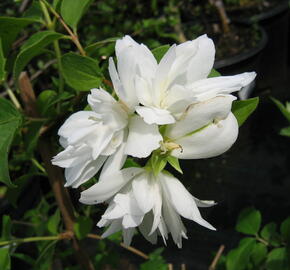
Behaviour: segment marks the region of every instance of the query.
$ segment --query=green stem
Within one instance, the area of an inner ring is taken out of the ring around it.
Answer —
[[[17,98],[13,92],[8,86],[8,85],[5,84],[7,94],[8,94],[10,99],[17,109],[22,109],[21,105]]]
[[[17,239],[10,240],[6,241],[2,241],[0,242],[0,246],[10,245],[11,244],[16,243],[14,244],[23,243],[33,242],[42,241],[46,241],[59,240],[62,238],[59,236],[43,236],[41,237],[32,237]]]
[[[32,158],[31,159],[32,163],[42,172],[45,174],[46,174],[46,170],[44,168],[36,159]]]

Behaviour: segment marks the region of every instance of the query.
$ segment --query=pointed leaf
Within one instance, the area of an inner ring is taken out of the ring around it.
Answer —
[[[9,248],[7,247],[2,247],[4,248],[0,248],[0,269],[3,270],[10,270],[11,268],[11,261],[9,252]]]
[[[276,230],[277,228],[277,224],[273,222],[270,223],[265,225],[262,230],[261,233],[261,237],[271,244],[273,246],[279,246],[281,241],[279,235]]]
[[[13,73],[15,81],[17,81],[20,73],[29,62],[32,58],[42,53],[44,48],[54,41],[64,37],[64,35],[57,33],[53,31],[43,31],[35,34],[30,37],[22,46],[19,54],[18,54],[16,59],[14,65]]]
[[[2,40],[0,37],[0,85],[5,79],[6,75],[5,68],[6,60],[4,56],[2,45]]]
[[[60,222],[60,213],[59,209],[57,209],[54,214],[55,215],[50,216],[49,221],[48,219],[47,227],[49,232],[54,235],[58,234],[58,229]]]
[[[158,47],[152,50],[152,53],[156,59],[158,63],[159,63],[162,58],[168,50],[171,47],[168,45],[164,45],[159,47]]]
[[[290,126],[288,127],[282,128],[279,133],[280,135],[290,137]]]
[[[74,225],[74,231],[78,239],[82,239],[86,237],[86,236],[91,230],[93,225],[93,221],[88,217],[83,216],[79,216],[75,224]]]
[[[12,225],[10,216],[6,215],[3,215],[2,220],[2,227],[1,240],[7,240],[11,239],[11,227]]]
[[[178,158],[172,156],[168,156],[167,159],[167,160],[172,167],[182,174],[183,174],[183,172],[180,166]]]
[[[237,119],[239,126],[241,126],[246,120],[255,110],[259,102],[259,98],[257,97],[253,98],[251,98],[246,100],[242,100],[234,101],[232,107],[232,111]]]
[[[8,100],[0,98],[0,151],[1,155],[0,156],[0,182],[4,183],[9,187],[16,187],[12,183],[10,179],[8,168],[8,153],[14,136],[17,130],[21,126],[22,119],[21,115],[16,109]]]
[[[290,217],[287,218],[287,219],[283,221],[280,227],[280,231],[283,238],[284,239],[289,242],[290,242]]]
[[[273,102],[274,102],[281,112],[290,123],[290,110],[285,106],[278,100],[272,97],[273,98],[271,98]]]
[[[214,69],[213,68],[208,76],[208,78],[217,77],[221,76],[221,74],[216,70]]]
[[[274,249],[269,253],[267,257],[266,268],[268,270],[286,270],[290,268],[288,257],[287,253],[286,248],[277,248],[275,249]]]

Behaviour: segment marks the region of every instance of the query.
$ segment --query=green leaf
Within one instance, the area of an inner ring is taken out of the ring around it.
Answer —
[[[22,17],[25,18],[29,18],[39,22],[45,24],[45,22],[43,18],[43,13],[39,2],[34,0],[30,6],[24,13]]]
[[[178,158],[172,156],[168,156],[167,159],[167,160],[172,167],[182,174],[183,174],[183,172],[180,166]]]
[[[289,127],[283,128],[281,129],[279,133],[280,135],[290,137],[290,125]]]
[[[163,248],[158,248],[153,252],[149,254],[149,260],[146,262],[140,265],[140,270],[153,270],[151,269],[158,270],[167,270],[168,268],[168,266],[161,254],[163,250]]]
[[[153,153],[148,163],[152,170],[154,175],[157,176],[165,167],[167,163],[167,161],[166,156],[160,155],[157,153]]]
[[[11,227],[12,225],[10,216],[6,215],[3,215],[2,220],[2,227],[1,240],[7,240],[11,239]]]
[[[121,38],[119,37],[112,37],[114,38],[110,38],[100,41],[96,42],[87,46],[85,49],[85,50],[87,53],[91,53],[100,47],[109,43],[113,43],[117,41],[117,40]]]
[[[227,256],[226,260],[226,264],[227,270],[244,270],[249,262],[250,256],[255,246],[256,242],[257,241],[253,238],[244,238],[240,243],[239,247],[230,251]]]
[[[79,21],[93,0],[72,0],[74,1],[68,0],[63,0],[61,4],[61,15],[66,23],[70,26],[76,31]]]
[[[13,71],[14,79],[17,82],[20,73],[29,62],[31,59],[40,54],[44,52],[43,49],[48,46],[48,45],[54,41],[64,37],[64,35],[57,33],[53,31],[43,31],[37,33],[33,35],[23,44],[19,53],[16,58],[14,65]]]
[[[22,121],[22,117],[20,113],[16,109],[8,100],[0,98],[0,154],[1,152],[0,159],[0,181],[6,184],[9,188],[16,187],[12,183],[10,179],[8,168],[8,153],[14,136],[17,130],[20,126]]]
[[[283,238],[284,239],[289,242],[290,242],[290,217],[289,217],[281,223],[280,230],[281,234]]]
[[[3,51],[5,56],[7,56],[9,50],[12,44],[21,30],[25,27],[34,22],[37,22],[33,19],[24,18],[4,17],[0,17],[0,36],[2,40]]]
[[[251,255],[251,261],[255,264],[253,265],[258,266],[266,259],[267,253],[267,248],[264,244],[260,243],[257,243],[254,247],[252,252]]]
[[[245,208],[240,214],[237,221],[236,228],[237,231],[245,234],[256,235],[258,232],[260,228],[261,224],[261,213],[257,210],[253,208]]]
[[[208,78],[217,77],[221,76],[221,74],[216,70],[214,69],[213,68],[208,76]]]
[[[123,168],[136,167],[142,167],[136,162],[135,162],[133,158],[127,158],[123,167]]]
[[[55,100],[57,96],[57,92],[53,90],[43,90],[37,98],[36,104],[38,110],[42,117],[43,116],[48,116],[55,115],[53,114],[57,112],[51,108],[51,105]]]
[[[44,270],[49,269],[50,265],[52,264],[51,261],[52,261],[56,243],[59,241],[57,240],[53,240],[55,241],[48,241],[46,244],[45,242],[38,257],[34,265],[34,269],[40,270]]]
[[[170,47],[169,45],[164,45],[159,47],[158,47],[152,50],[152,53],[156,59],[158,63],[159,63],[162,58],[166,53]]]
[[[279,235],[276,230],[277,228],[277,224],[273,222],[270,223],[265,225],[262,230],[261,233],[261,237],[271,244],[271,245],[275,246],[279,246],[281,241]]]
[[[3,270],[10,270],[11,268],[11,262],[9,252],[9,248],[7,247],[2,247],[4,248],[0,248],[0,269]]]
[[[6,59],[5,59],[2,46],[2,41],[0,37],[0,84],[4,81],[6,77],[6,73],[5,69]]]
[[[271,98],[273,102],[274,102],[281,112],[290,123],[290,111],[287,106],[287,103],[285,107],[279,100],[278,100],[272,97]]]
[[[108,239],[118,244],[120,244],[120,243],[122,240],[122,231],[118,231],[120,232],[117,232],[108,236]]]
[[[257,97],[253,98],[251,98],[246,100],[242,100],[234,101],[232,107],[232,111],[237,119],[239,126],[241,126],[246,120],[255,110],[256,109],[259,102],[259,98]]]
[[[58,229],[60,222],[60,213],[59,209],[57,209],[54,214],[55,215],[50,216],[50,217],[47,223],[47,228],[50,233],[54,235],[58,234]]]
[[[35,260],[29,256],[25,254],[21,253],[12,253],[11,256],[26,262],[26,263],[31,265],[32,267],[35,263]]]
[[[88,217],[83,216],[79,216],[75,224],[74,225],[74,231],[78,239],[82,239],[86,237],[86,236],[91,230],[93,225],[93,221]]]
[[[63,55],[61,59],[63,70],[63,74],[67,84],[73,88],[78,91],[87,91],[93,88],[100,86],[102,79],[102,75],[99,68],[97,61],[91,58],[78,55],[74,53],[68,53]]]
[[[278,248],[274,249],[268,254],[266,264],[267,270],[288,270],[290,266],[289,264],[289,260],[288,260],[286,248],[282,247],[284,248]]]

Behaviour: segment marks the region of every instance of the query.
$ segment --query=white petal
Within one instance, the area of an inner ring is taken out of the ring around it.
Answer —
[[[217,156],[227,151],[232,145],[236,141],[238,134],[238,124],[236,118],[231,112],[226,119],[211,124],[205,128],[189,136],[186,136],[176,140],[174,142],[178,144],[182,147],[182,150],[178,149],[172,151],[171,155],[181,159],[194,159],[207,158]]]
[[[196,198],[193,196],[192,196],[195,202],[198,207],[211,207],[217,204],[215,201],[209,200],[200,200]]]
[[[139,208],[145,213],[149,212],[152,208],[154,204],[154,195],[153,184],[151,183],[150,174],[149,174],[145,172],[134,178],[132,182],[132,188],[134,196],[137,202]]]
[[[155,103],[152,100],[154,96],[153,91],[154,91],[150,82],[139,76],[136,76],[135,79],[135,83],[136,91],[139,103],[140,103],[145,106],[151,106]]]
[[[191,60],[188,66],[187,73],[187,79],[188,83],[189,83],[202,79],[207,78],[207,77],[211,71],[212,68],[214,63],[215,53],[215,49],[213,41],[205,35],[203,35],[193,41],[197,43],[197,51],[194,56]]]
[[[149,125],[144,122],[140,116],[134,116],[130,119],[129,128],[129,133],[125,149],[125,153],[132,156],[142,158],[149,156],[153,150],[159,148],[160,144],[158,144],[162,141],[162,137],[159,132],[157,125],[153,124]]]
[[[99,182],[94,185],[88,189],[82,192],[81,195],[80,202],[84,203],[85,204],[94,204],[102,202],[110,198],[114,195],[124,186],[136,175],[142,171],[140,168],[126,168],[121,171],[111,174],[110,173],[109,179]]]
[[[122,229],[122,225],[121,220],[115,220],[117,221],[113,221],[107,230],[102,234],[102,238],[105,238],[121,230]]]
[[[104,163],[107,158],[106,156],[100,156],[98,159],[89,161],[84,163],[82,163],[76,166],[68,168],[65,169],[65,177],[67,182],[66,182],[65,186],[73,186],[71,187],[75,188],[79,187],[82,184],[90,179],[95,175],[96,175]]]
[[[125,229],[137,227],[140,225],[142,221],[144,216],[142,215],[131,215],[127,214],[123,217],[122,224],[123,228]]]
[[[127,229],[123,229],[123,239],[124,243],[126,246],[130,246],[132,239],[136,230],[134,229],[136,228],[131,228]]]
[[[228,94],[239,90],[250,83],[254,80],[256,76],[256,72],[248,72],[233,76],[223,76],[204,79],[195,82],[187,87],[192,90],[194,95],[201,101],[212,98],[220,94]]]
[[[146,240],[147,240],[153,244],[156,244],[157,242],[157,232],[155,232],[150,235],[149,235],[151,228],[153,220],[153,216],[151,211],[144,216],[142,223],[139,225],[139,229],[142,234]]]
[[[166,136],[172,139],[179,138],[195,131],[211,123],[212,121],[217,120],[225,119],[231,111],[232,102],[237,98],[231,95],[225,96],[220,96],[201,102],[193,104],[189,107],[179,121],[172,125],[169,125],[166,130]]]
[[[144,214],[142,210],[139,207],[133,194],[131,190],[129,193],[123,194],[120,193],[118,194],[114,197],[113,201],[122,208],[123,208],[126,213],[130,215],[143,216],[144,216]]]
[[[175,120],[174,118],[168,110],[160,109],[152,107],[136,106],[136,112],[143,118],[146,123],[150,125],[153,124],[163,125],[167,124],[171,124],[175,122]]]
[[[154,216],[152,226],[150,233],[150,235],[157,229],[162,221],[162,200],[161,189],[159,184],[160,183],[156,181],[159,179],[154,179],[156,180],[154,185],[153,187],[154,199],[155,199],[153,208],[153,212]]]
[[[186,218],[194,221],[201,225],[213,230],[216,229],[202,218],[194,200],[192,196],[181,183],[181,182],[172,176],[168,174],[163,173],[160,180],[162,184],[163,191],[169,202],[180,215]]]
[[[124,130],[120,130],[115,133],[114,134],[110,142],[107,146],[102,152],[102,155],[110,156],[114,154],[118,148],[122,143],[124,138]]]

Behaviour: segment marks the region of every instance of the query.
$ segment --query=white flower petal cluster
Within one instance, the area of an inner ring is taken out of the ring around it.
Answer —
[[[166,171],[156,171],[151,161],[143,168],[122,168],[128,155],[137,158],[148,158],[153,151],[158,160],[171,156],[181,159],[194,159],[214,157],[227,151],[238,137],[238,123],[231,111],[232,102],[237,98],[230,93],[239,90],[253,81],[256,75],[254,71],[233,76],[224,76],[208,78],[214,64],[215,49],[212,40],[205,35],[194,40],[171,46],[159,63],[148,48],[143,44],[139,44],[127,35],[116,42],[116,50],[117,66],[112,58],[109,59],[109,72],[117,99],[101,88],[92,90],[88,97],[88,103],[91,110],[78,112],[69,117],[59,130],[60,144],[65,149],[52,159],[52,163],[65,168],[66,186],[77,187],[91,178],[102,168],[98,183],[81,193],[81,202],[88,204],[107,202],[109,206],[99,223],[100,227],[109,226],[103,237],[123,229],[124,242],[129,244],[137,227],[150,242],[155,242],[159,233],[165,242],[170,232],[177,246],[182,247],[181,239],[186,237],[186,230],[183,226],[180,215],[210,229],[215,229],[201,217],[198,208],[210,206],[215,203],[200,201],[192,196],[179,181]]]

